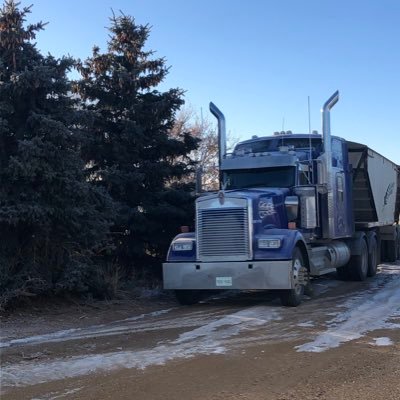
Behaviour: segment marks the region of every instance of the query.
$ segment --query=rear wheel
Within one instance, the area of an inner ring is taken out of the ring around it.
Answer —
[[[199,302],[201,298],[201,295],[199,291],[193,290],[175,290],[175,295],[177,300],[179,304],[184,305],[191,305],[195,304]]]
[[[350,260],[350,267],[351,275],[353,279],[359,281],[363,281],[367,278],[368,270],[368,249],[367,244],[365,239],[361,239],[360,248],[360,254],[352,256]]]
[[[308,283],[308,272],[304,262],[303,256],[301,250],[297,247],[294,248],[292,259],[293,288],[288,290],[283,290],[280,295],[282,305],[290,307],[296,307],[301,303],[303,295],[304,295],[305,287]]]
[[[367,275],[371,277],[375,276],[377,272],[378,256],[378,249],[377,240],[375,236],[373,236],[370,241],[369,251],[368,264],[368,271]]]

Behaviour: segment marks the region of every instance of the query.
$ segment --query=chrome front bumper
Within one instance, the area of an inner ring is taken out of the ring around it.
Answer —
[[[232,262],[169,262],[163,264],[163,269],[164,289],[273,289],[292,289],[292,260],[285,260],[283,261],[254,261]]]

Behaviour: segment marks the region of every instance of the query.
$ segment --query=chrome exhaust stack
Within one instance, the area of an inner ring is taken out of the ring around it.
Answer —
[[[333,107],[339,100],[339,91],[337,91],[324,103],[322,110],[322,123],[323,143],[325,155],[327,160],[331,160],[332,156],[331,132],[330,121],[330,111]],[[332,163],[327,161],[327,175],[330,176],[331,172]]]
[[[330,119],[330,111],[339,99],[339,91],[337,91],[324,103],[322,110],[322,129],[324,153],[322,157],[323,161],[323,171],[320,183],[325,184],[327,191],[327,213],[328,223],[323,226],[323,236],[331,239],[335,237],[335,216],[334,191],[335,182],[332,170],[332,145]]]
[[[214,103],[210,102],[209,108],[211,113],[215,116],[218,122],[218,132],[219,154],[219,168],[221,168],[221,165],[222,161],[226,154],[227,145],[226,140],[226,127],[225,118],[223,114]]]

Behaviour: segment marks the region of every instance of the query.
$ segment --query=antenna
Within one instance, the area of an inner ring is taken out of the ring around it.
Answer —
[[[282,121],[281,139],[281,144],[283,147],[284,143],[284,137],[282,133],[284,132],[285,122],[285,116],[283,116]]]
[[[310,96],[308,96],[308,116],[309,134],[309,162],[311,167],[312,157],[312,149],[311,132],[311,122],[310,105]]]
[[[309,135],[309,161],[308,174],[307,178],[310,185],[311,184],[312,178],[312,149],[311,130],[311,122],[310,103],[310,96],[308,96],[308,115]]]

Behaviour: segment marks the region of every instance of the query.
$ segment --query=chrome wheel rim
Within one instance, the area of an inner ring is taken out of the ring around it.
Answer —
[[[307,269],[304,267],[299,259],[295,259],[293,263],[293,287],[296,294],[300,295],[302,292],[304,286],[306,285],[307,281]]]

